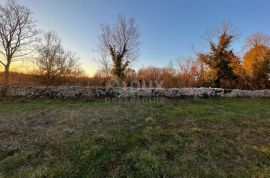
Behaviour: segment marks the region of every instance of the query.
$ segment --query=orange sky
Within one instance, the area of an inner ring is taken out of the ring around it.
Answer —
[[[33,69],[33,64],[28,62],[21,61],[17,61],[12,63],[11,62],[10,71],[14,71],[18,72],[27,73],[31,72]],[[82,66],[86,73],[89,77],[93,76],[97,69],[91,69],[88,65],[82,64]],[[4,68],[1,64],[0,71],[3,71],[4,69]]]

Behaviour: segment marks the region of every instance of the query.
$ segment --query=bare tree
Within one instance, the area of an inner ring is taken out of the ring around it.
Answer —
[[[265,46],[270,47],[270,36],[266,34],[262,33],[257,33],[250,35],[245,41],[245,48],[251,48],[262,45]]]
[[[37,46],[37,57],[35,63],[36,70],[34,71],[40,76],[42,76],[43,80],[43,81],[46,85],[47,86],[51,85],[58,84],[61,78],[82,74],[83,71],[78,62],[80,60],[79,59],[74,53],[70,51],[65,49],[62,44],[60,39],[55,32],[51,31],[45,34],[44,33],[44,38],[41,43]]]
[[[195,59],[192,57],[185,58],[187,59],[181,58],[177,59],[178,67],[179,65],[178,76],[179,82],[181,87],[198,87],[199,85],[203,85],[204,76],[204,70],[202,64],[199,60]]]
[[[38,31],[34,28],[36,27],[35,22],[32,17],[32,13],[30,9],[24,6],[20,5],[14,0],[8,0],[5,5],[0,5],[0,52],[2,59],[0,62],[3,66],[5,70],[4,75],[4,87],[3,94],[5,94],[9,83],[9,69],[12,61],[20,59],[26,55],[30,53],[29,46],[37,39],[35,38],[38,34]]]
[[[100,64],[101,68],[102,69],[100,69],[96,72],[102,75],[102,76],[106,78],[110,78],[111,74],[111,63],[107,56],[102,55],[102,52],[100,52],[101,56],[101,58],[100,58],[96,61]]]
[[[138,55],[139,45],[139,38],[140,34],[133,18],[127,19],[123,16],[119,15],[118,22],[116,26],[112,26],[105,24],[101,26],[102,33],[99,37],[99,51],[101,55],[102,59],[102,63],[106,65],[104,66],[108,69],[106,66],[108,63],[107,58],[111,56],[112,62],[112,68],[111,73],[116,77],[122,80],[124,79],[126,70],[130,64],[135,61]]]

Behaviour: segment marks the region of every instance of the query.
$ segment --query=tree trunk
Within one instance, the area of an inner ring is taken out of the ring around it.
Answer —
[[[218,88],[220,88],[221,84],[220,83],[220,77],[219,77],[215,80],[214,84],[215,82],[215,87]]]
[[[2,96],[6,96],[8,88],[9,82],[9,73],[10,63],[8,63],[5,65],[4,78],[3,87],[1,93]]]

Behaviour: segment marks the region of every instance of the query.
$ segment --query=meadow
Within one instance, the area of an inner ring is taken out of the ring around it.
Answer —
[[[10,98],[0,100],[0,177],[141,177],[270,177],[270,99],[225,98],[189,99],[135,102],[127,101],[107,101],[103,99],[68,99],[64,100],[56,99],[40,99]]]

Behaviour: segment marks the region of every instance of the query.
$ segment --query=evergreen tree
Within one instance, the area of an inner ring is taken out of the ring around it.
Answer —
[[[232,66],[235,61],[239,61],[238,57],[234,54],[232,49],[230,49],[230,46],[235,36],[229,33],[227,28],[224,28],[223,32],[221,34],[218,38],[218,42],[216,45],[211,39],[210,42],[210,51],[207,53],[199,53],[198,58],[209,67],[209,69],[214,76],[213,78],[215,86],[215,87],[220,88],[221,86],[221,81],[225,81],[230,82],[236,79],[237,79],[237,75],[236,75]]]

